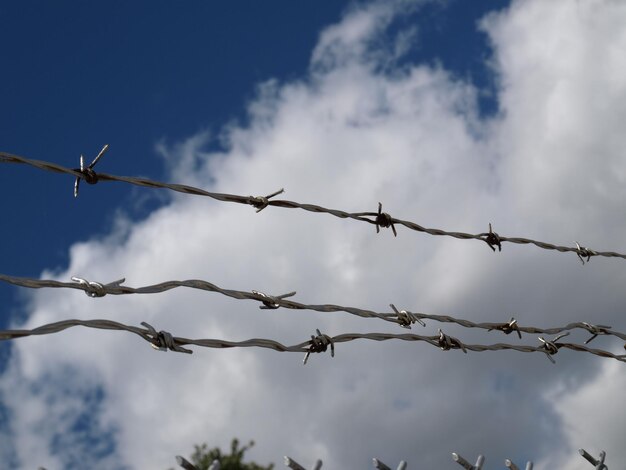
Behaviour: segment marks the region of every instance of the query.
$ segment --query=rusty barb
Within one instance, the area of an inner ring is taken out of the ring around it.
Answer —
[[[78,196],[80,180],[83,179],[89,184],[96,184],[98,181],[98,177],[93,168],[108,149],[110,145],[105,144],[102,149],[94,159],[89,165],[85,167],[84,162],[84,157],[81,153],[80,158],[80,167],[73,170],[80,172],[82,176],[77,176],[75,181],[74,188],[74,197]]]

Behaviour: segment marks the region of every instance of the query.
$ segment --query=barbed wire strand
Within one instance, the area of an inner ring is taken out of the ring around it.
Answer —
[[[78,181],[83,180],[93,185],[99,181],[116,181],[145,187],[166,189],[190,195],[204,196],[220,201],[251,205],[259,212],[269,206],[297,209],[318,213],[325,213],[344,219],[351,219],[375,225],[378,233],[383,228],[392,228],[393,234],[397,235],[395,225],[401,225],[411,230],[435,236],[446,236],[466,240],[474,239],[484,242],[494,251],[501,251],[504,242],[525,245],[532,245],[547,250],[576,253],[583,265],[592,257],[597,256],[626,259],[626,254],[609,251],[596,251],[585,247],[576,242],[574,247],[556,245],[551,243],[520,237],[506,237],[494,232],[489,223],[489,232],[473,234],[424,227],[414,222],[395,218],[382,211],[382,205],[379,201],[378,212],[348,212],[341,210],[328,208],[313,204],[300,203],[287,200],[269,199],[285,191],[282,189],[267,196],[246,196],[211,192],[187,185],[161,182],[139,177],[117,176],[104,173],[95,173],[93,166],[107,149],[107,144],[89,166],[85,167],[81,160],[81,168],[71,169],[54,163],[22,157],[4,152],[0,152],[0,163],[15,163],[28,165],[51,172],[68,174],[75,177],[75,194],[78,195]]]
[[[577,329],[585,330],[592,335],[584,344],[587,344],[599,335],[614,336],[626,341],[626,333],[613,330],[611,326],[603,325],[595,325],[585,322],[574,322],[561,327],[543,328],[531,326],[520,326],[514,318],[505,323],[496,323],[486,322],[478,323],[445,315],[439,315],[399,310],[392,304],[393,313],[378,312],[353,307],[328,304],[306,304],[284,299],[295,294],[294,292],[277,296],[270,296],[258,291],[248,292],[230,289],[225,289],[203,280],[168,281],[157,284],[136,288],[120,285],[126,280],[123,278],[107,284],[90,281],[77,277],[72,278],[73,282],[67,282],[17,277],[0,274],[0,281],[27,288],[65,288],[82,290],[90,297],[101,297],[105,295],[150,294],[162,293],[178,287],[185,287],[220,293],[229,297],[241,300],[245,299],[259,301],[263,304],[260,308],[267,309],[283,308],[327,312],[345,312],[365,318],[377,318],[396,323],[406,328],[417,322],[425,326],[424,320],[431,320],[443,323],[451,323],[467,328],[476,328],[491,331],[500,331],[506,334],[516,332],[521,340],[521,333],[554,335]]]
[[[474,466],[457,453],[452,452],[452,458],[453,460],[467,470],[481,470],[486,458],[480,453]],[[600,454],[600,459],[596,459],[583,449],[579,449],[578,453],[582,456],[597,469],[602,470],[608,470],[608,466],[604,463],[606,454],[603,450]],[[284,456],[284,465],[294,470],[305,470],[307,469],[290,457]],[[197,470],[197,467],[192,464],[181,456],[175,456],[177,464],[187,470]],[[378,470],[391,470],[391,468],[377,458],[373,458],[373,467]],[[505,459],[505,466],[512,470],[519,470],[519,467],[516,466],[511,459]],[[397,470],[406,470],[408,463],[402,459],[397,467]],[[214,460],[209,470],[219,470],[220,466],[219,460]],[[313,470],[320,470],[322,467],[322,461],[318,458],[313,466]],[[527,470],[533,470],[533,461],[527,461],[525,468]],[[39,468],[45,470],[42,466]]]
[[[242,341],[230,341],[219,339],[191,339],[183,337],[175,337],[165,331],[157,331],[148,323],[142,321],[143,328],[123,324],[115,321],[102,319],[85,320],[71,319],[47,324],[31,329],[0,330],[0,340],[11,340],[31,336],[58,333],[69,328],[80,326],[90,328],[131,332],[150,343],[156,349],[192,354],[191,350],[184,347],[191,345],[209,348],[223,349],[240,347],[256,347],[270,349],[280,352],[294,352],[305,353],[305,365],[310,354],[325,352],[330,345],[332,355],[334,355],[335,344],[349,342],[361,339],[376,341],[400,340],[411,342],[425,342],[444,351],[460,349],[465,353],[469,351],[477,352],[511,350],[528,353],[537,352],[545,354],[550,361],[554,363],[553,356],[563,348],[578,352],[586,352],[600,357],[616,359],[621,362],[626,362],[626,354],[618,355],[604,350],[594,349],[574,343],[564,343],[559,341],[567,333],[550,340],[539,337],[540,346],[515,345],[500,343],[488,345],[478,344],[465,344],[458,339],[447,335],[440,330],[438,336],[426,336],[411,334],[369,333],[346,333],[332,337],[317,330],[317,336],[312,335],[311,339],[294,345],[285,345],[277,341],[269,339],[255,338]]]

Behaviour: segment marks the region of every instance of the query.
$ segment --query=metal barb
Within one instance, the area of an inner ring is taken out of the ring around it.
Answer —
[[[262,309],[277,309],[281,306],[277,301],[282,299],[294,296],[296,294],[296,290],[291,292],[277,296],[271,296],[266,294],[262,292],[253,290],[252,293],[259,296],[260,296],[266,299],[258,299],[264,304],[258,308]]]
[[[381,461],[375,458],[373,458],[373,467],[379,470],[391,470],[391,468],[389,467]],[[397,467],[397,470],[405,470],[407,466],[407,462],[405,461],[400,461],[400,462]]]
[[[438,344],[441,350],[446,351],[452,349],[460,349],[467,354],[467,351],[464,344],[456,338],[447,335],[443,333],[443,331],[439,328],[439,335]]]
[[[293,470],[307,470],[297,462],[289,457],[285,455],[284,460],[285,465]],[[320,470],[322,467],[322,462],[319,458],[315,463],[313,467],[313,470]]]
[[[172,336],[169,332],[161,331],[157,332],[151,325],[145,322],[140,323],[149,330],[150,343],[153,348],[162,351],[170,350],[183,353],[192,354],[193,351],[178,345]]]
[[[98,177],[93,168],[108,149],[110,145],[105,144],[102,149],[90,164],[85,168],[84,161],[84,157],[81,153],[80,158],[80,167],[73,170],[80,172],[82,176],[76,176],[74,187],[74,197],[77,198],[79,190],[80,180],[83,179],[89,184],[96,184],[98,181]]]
[[[575,242],[576,246],[576,252],[583,265],[585,264],[585,260],[582,258],[587,257],[586,261],[589,262],[590,258],[598,254],[596,252],[592,250],[582,246],[577,242]]]
[[[379,460],[375,458],[373,458],[373,466],[378,470],[390,470],[392,469]]]
[[[492,230],[492,225],[493,224],[489,223],[489,232],[487,233],[481,234],[481,240],[482,238],[495,253],[496,249],[496,245],[498,248],[498,252],[502,250],[501,244],[501,240],[498,234]]]
[[[452,457],[454,461],[458,463],[467,470],[481,470],[485,460],[484,456],[480,455],[478,457],[475,465],[471,464],[457,453],[452,453]]]
[[[521,332],[517,323],[517,321],[513,316],[509,321],[509,322],[494,326],[495,327],[488,328],[488,331],[491,331],[495,329],[503,332],[508,335],[514,331],[516,331],[520,340],[522,337]]]
[[[505,462],[505,466],[510,469],[513,470],[519,470],[519,469],[510,459],[506,459]]]
[[[611,326],[601,325],[593,325],[586,322],[580,322],[592,335],[589,339],[584,342],[584,344],[588,344],[600,334],[604,335],[609,334],[607,330],[612,328]]]
[[[71,277],[71,280],[78,283],[82,286],[84,290],[86,295],[92,298],[102,297],[106,295],[106,287],[118,287],[125,282],[125,278],[122,278],[107,284],[102,284],[97,282],[89,281],[85,279],[78,277]]]
[[[510,459],[506,459],[505,462],[505,466],[511,470],[519,470],[519,466],[518,468]],[[533,463],[531,462],[527,462],[525,469],[526,470],[532,470],[533,468]]]
[[[604,463],[606,456],[606,451],[601,451],[599,455],[599,459],[596,459],[588,453],[583,449],[579,449],[579,454],[589,462],[594,465],[596,470],[608,470],[608,466]]]
[[[310,345],[304,357],[303,364],[306,365],[309,357],[311,353],[318,353],[325,352],[330,344],[331,350],[331,357],[334,357],[335,352],[333,339],[329,336],[321,333],[319,329],[316,328],[317,336],[311,335]]]
[[[284,192],[284,188],[277,191],[266,196],[249,196],[248,203],[252,205],[257,209],[256,212],[257,214],[269,205],[269,199],[275,196]]]
[[[393,218],[388,213],[382,212],[382,204],[380,201],[378,204],[378,210],[375,221],[377,233],[381,232],[380,231],[380,227],[386,228],[391,227],[393,232],[394,236],[398,236],[393,222]]]
[[[555,354],[559,351],[559,344],[556,344],[558,340],[570,334],[571,333],[567,332],[560,334],[550,341],[546,340],[542,337],[537,338],[543,343],[542,348],[543,346],[543,351],[551,362],[555,365],[555,360],[551,356]]]
[[[181,456],[176,456],[175,459],[176,457],[177,464],[181,467],[186,470],[198,470],[198,468],[190,462],[183,457]]]
[[[394,311],[397,315],[398,323],[402,328],[411,329],[411,324],[415,323],[419,323],[425,327],[426,325],[424,321],[419,318],[414,314],[405,310],[400,310],[400,311],[396,308],[394,304],[390,304],[390,306]]]

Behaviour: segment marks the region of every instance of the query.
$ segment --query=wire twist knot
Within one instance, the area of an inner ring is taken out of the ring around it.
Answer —
[[[331,357],[334,357],[335,350],[334,349],[334,343],[331,337],[325,334],[322,334],[319,329],[316,328],[317,336],[311,335],[310,346],[304,357],[303,364],[306,364],[311,353],[318,353],[325,352],[330,345],[331,351]]]
[[[149,330],[148,334],[150,343],[153,348],[162,351],[170,350],[183,353],[191,354],[194,352],[179,345],[178,345],[173,337],[169,332],[163,331],[156,332],[156,330],[149,324],[145,322],[140,323]]]
[[[108,287],[117,287],[124,282],[125,282],[125,278],[123,278],[107,284],[103,284],[98,282],[91,281],[78,277],[72,277],[71,280],[80,284],[84,290],[86,295],[92,298],[103,297],[107,294],[106,289]]]
[[[480,238],[487,243],[490,248],[495,252],[497,246],[499,251],[501,252],[501,241],[500,237],[497,233],[493,231],[491,223],[489,223],[489,232],[481,234]]]
[[[109,148],[109,144],[105,144],[103,148],[90,164],[87,166],[84,165],[84,157],[81,153],[80,160],[80,167],[73,170],[78,172],[82,175],[76,177],[74,188],[74,197],[78,196],[80,180],[83,179],[89,184],[96,184],[98,181],[98,176],[93,169],[93,168],[99,160]]]
[[[608,330],[612,328],[611,326],[601,325],[593,325],[586,322],[582,322],[583,327],[593,335],[589,339],[584,342],[584,344],[587,344],[597,337],[599,335],[606,335],[611,333]]]
[[[405,310],[400,310],[400,311],[396,308],[394,304],[390,304],[390,307],[393,309],[397,316],[398,324],[402,327],[407,329],[411,329],[411,325],[416,322],[420,324],[425,327],[426,326],[425,322],[416,315],[412,313]]]
[[[584,258],[587,257],[586,261],[589,262],[591,257],[598,255],[595,251],[582,246],[577,242],[575,242],[576,246],[576,253],[584,266],[585,262]]]
[[[467,350],[462,342],[456,338],[447,335],[443,333],[442,329],[438,329],[439,333],[438,344],[441,350],[446,351],[452,349],[460,349],[467,354]]]
[[[539,341],[543,343],[542,347],[543,351],[551,362],[555,365],[555,360],[551,356],[557,354],[561,345],[557,343],[558,340],[570,334],[568,331],[559,335],[550,341],[546,340],[542,337],[538,337]]]
[[[253,290],[252,293],[258,296],[262,297],[262,299],[258,299],[264,304],[258,308],[262,309],[277,309],[281,306],[279,300],[296,295],[296,291],[291,292],[277,296],[271,296],[266,294],[262,292]]]
[[[382,204],[380,201],[378,204],[378,210],[375,221],[377,233],[381,232],[380,231],[380,227],[386,228],[391,227],[394,234],[394,236],[398,236],[393,222],[393,218],[388,213],[382,212]]]
[[[284,187],[273,193],[266,196],[248,196],[248,203],[256,208],[256,213],[261,211],[269,205],[269,199],[275,196],[284,192]]]
[[[517,323],[518,321],[513,318],[508,322],[496,325],[488,329],[488,331],[497,330],[501,331],[508,335],[514,331],[518,333],[518,335],[521,340],[522,336]]]

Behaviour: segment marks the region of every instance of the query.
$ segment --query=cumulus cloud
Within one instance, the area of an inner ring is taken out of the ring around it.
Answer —
[[[624,226],[619,218],[625,168],[619,152],[625,141],[618,124],[626,109],[624,6],[615,2],[548,2],[527,0],[486,18],[481,26],[493,42],[492,72],[498,76],[498,115],[480,117],[473,84],[453,78],[444,68],[416,64],[391,66],[385,55],[406,45],[407,32],[389,38],[386,28],[405,11],[406,3],[374,3],[351,8],[340,22],[322,31],[307,73],[298,81],[261,83],[246,125],[226,125],[219,137],[223,150],[206,151],[209,133],[198,134],[177,145],[157,147],[170,161],[172,178],[220,192],[263,195],[285,186],[287,198],[352,211],[376,210],[378,200],[393,216],[444,229],[483,232],[490,221],[504,234],[571,244],[573,238],[593,248],[620,250]],[[285,453],[306,464],[320,457],[328,468],[368,467],[375,456],[391,465],[402,459],[419,468],[455,468],[449,453],[455,450],[470,459],[483,452],[494,467],[507,458],[551,461],[573,455],[578,447],[606,446],[611,462],[626,458],[617,437],[626,433],[624,421],[613,420],[607,429],[600,414],[591,433],[583,416],[601,399],[619,409],[623,368],[583,354],[560,352],[555,367],[542,354],[442,352],[425,344],[360,342],[338,345],[335,358],[316,354],[304,368],[296,355],[259,350],[195,350],[193,356],[157,353],[129,334],[74,329],[57,335],[18,340],[0,384],[2,400],[9,413],[12,448],[21,467],[64,468],[79,461],[88,468],[166,468],[199,441],[225,446],[233,436],[258,441],[250,456],[260,462],[279,462]],[[67,270],[43,275],[66,279],[73,275],[105,281],[127,277],[127,285],[138,286],[170,279],[205,279],[224,287],[278,294],[296,290],[298,300],[309,303],[335,303],[388,311],[389,302],[410,310],[453,315],[477,321],[505,321],[514,314],[521,323],[549,327],[580,320],[622,327],[624,269],[617,260],[594,259],[583,268],[575,256],[510,245],[495,255],[483,243],[436,238],[400,229],[396,239],[391,232],[324,215],[270,208],[257,215],[251,208],[177,195],[140,223],[121,219],[108,235],[72,246]],[[394,325],[337,314],[280,310],[262,312],[253,302],[235,301],[215,294],[179,289],[161,295],[89,298],[80,292],[40,291],[32,295],[26,328],[66,318],[108,318],[136,325],[144,320],[177,336],[239,340],[262,336],[291,344],[304,340],[318,328],[328,333],[398,331]],[[463,339],[491,343],[516,338],[487,336],[446,326],[444,330]],[[566,468],[586,468],[578,456]],[[597,338],[597,347],[611,348],[608,338]],[[438,326],[431,321],[423,331],[433,334]]]

